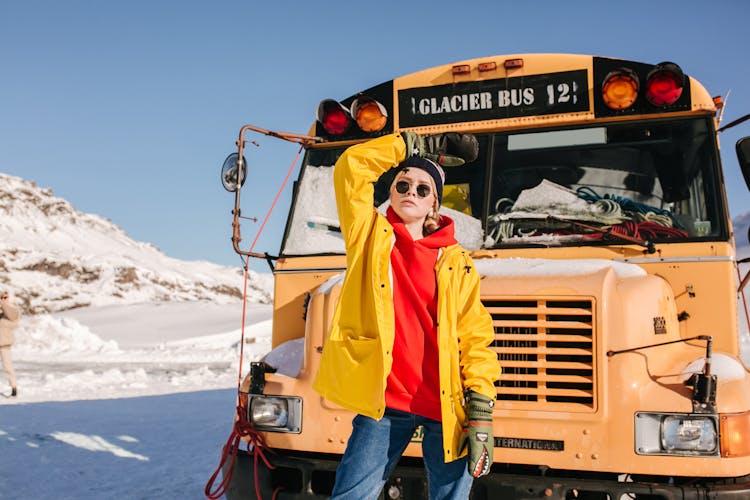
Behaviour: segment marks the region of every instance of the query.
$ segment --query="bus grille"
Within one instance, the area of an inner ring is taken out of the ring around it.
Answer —
[[[492,346],[503,372],[497,385],[498,407],[532,410],[569,411],[590,411],[596,409],[595,364],[593,335],[594,315],[594,306],[591,298],[536,299],[491,299],[482,301],[492,316],[495,336]]]

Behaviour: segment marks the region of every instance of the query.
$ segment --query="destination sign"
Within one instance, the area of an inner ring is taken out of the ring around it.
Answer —
[[[550,114],[589,111],[587,70],[572,71],[489,80],[466,82],[400,90],[398,94],[400,127],[410,127]]]
[[[564,451],[564,441],[552,440],[515,438],[505,437],[494,437],[494,446],[500,448],[510,448],[545,451]]]

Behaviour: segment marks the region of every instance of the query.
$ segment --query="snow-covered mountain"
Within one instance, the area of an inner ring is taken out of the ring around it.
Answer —
[[[242,300],[242,272],[240,268],[233,268],[202,261],[184,261],[168,257],[151,244],[134,241],[120,228],[100,216],[78,212],[68,201],[54,196],[52,190],[38,187],[34,182],[0,173],[0,289],[9,289],[17,295],[19,303],[26,313],[53,312],[88,306],[150,302],[204,300],[223,303]],[[251,271],[249,275],[248,296],[250,301],[267,303],[271,301],[272,280],[270,275],[261,275]]]
[[[226,303],[240,300],[242,292],[242,273],[240,269],[199,261],[186,261],[170,258],[148,243],[134,241],[119,227],[100,216],[78,212],[67,200],[54,196],[51,189],[37,187],[34,182],[0,173],[0,289],[8,289],[16,293],[20,304],[26,313],[56,312],[80,307],[149,302],[206,300],[218,303]],[[270,303],[272,299],[272,276],[249,272],[248,298],[252,302]],[[750,256],[750,246],[747,239],[750,216],[748,212],[734,217],[733,224],[740,258]]]

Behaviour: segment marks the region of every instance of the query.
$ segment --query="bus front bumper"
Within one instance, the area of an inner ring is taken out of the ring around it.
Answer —
[[[486,500],[500,498],[512,500],[528,500],[535,499],[564,500],[568,498],[606,499],[635,498],[642,496],[651,500],[704,500],[708,499],[745,500],[750,498],[750,476],[724,480],[720,483],[708,483],[685,485],[670,484],[666,481],[642,482],[621,482],[614,474],[607,477],[580,477],[587,473],[572,471],[548,471],[542,476],[536,467],[526,467],[528,473],[510,472],[500,464],[494,464],[491,474],[475,480],[471,495],[471,500]],[[323,500],[330,496],[335,478],[335,471],[340,459],[338,455],[294,452],[287,450],[275,450],[264,453],[275,469],[268,468],[262,459],[254,460],[252,454],[239,450],[233,469],[231,482],[226,493],[227,500],[256,498],[256,487],[262,498],[276,498],[280,500]],[[428,489],[420,459],[402,458],[384,487],[382,498],[399,499],[428,499]],[[224,477],[229,471],[228,461],[223,468]]]

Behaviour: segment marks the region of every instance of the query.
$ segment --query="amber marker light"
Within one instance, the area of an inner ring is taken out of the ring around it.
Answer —
[[[493,71],[497,69],[497,63],[493,61],[492,62],[488,62],[480,63],[477,68],[479,72],[484,72]]]
[[[351,115],[354,119],[361,130],[365,132],[376,132],[382,130],[386,123],[388,114],[386,108],[379,102],[371,98],[364,96],[360,96],[351,104]]]
[[[462,65],[456,65],[452,67],[452,74],[456,75],[461,74],[467,74],[471,73],[471,70],[470,65],[466,64]]]
[[[243,392],[239,391],[238,394],[238,405],[241,412],[246,416],[247,414],[248,408],[249,406],[248,393]]]
[[[669,106],[679,99],[683,90],[684,74],[679,66],[670,62],[665,62],[657,65],[647,76],[646,91],[646,96],[649,102],[656,106]]]
[[[515,69],[523,67],[524,63],[523,59],[519,58],[515,58],[517,59],[508,59],[504,61],[503,65],[506,70],[511,69]]]
[[[720,443],[721,455],[724,457],[741,457],[750,455],[750,412],[735,414],[720,414]]]
[[[620,68],[609,73],[605,78],[602,87],[602,97],[605,104],[611,109],[620,110],[628,108],[634,103],[637,98],[639,89],[639,80],[636,74],[631,70],[627,68]]]

